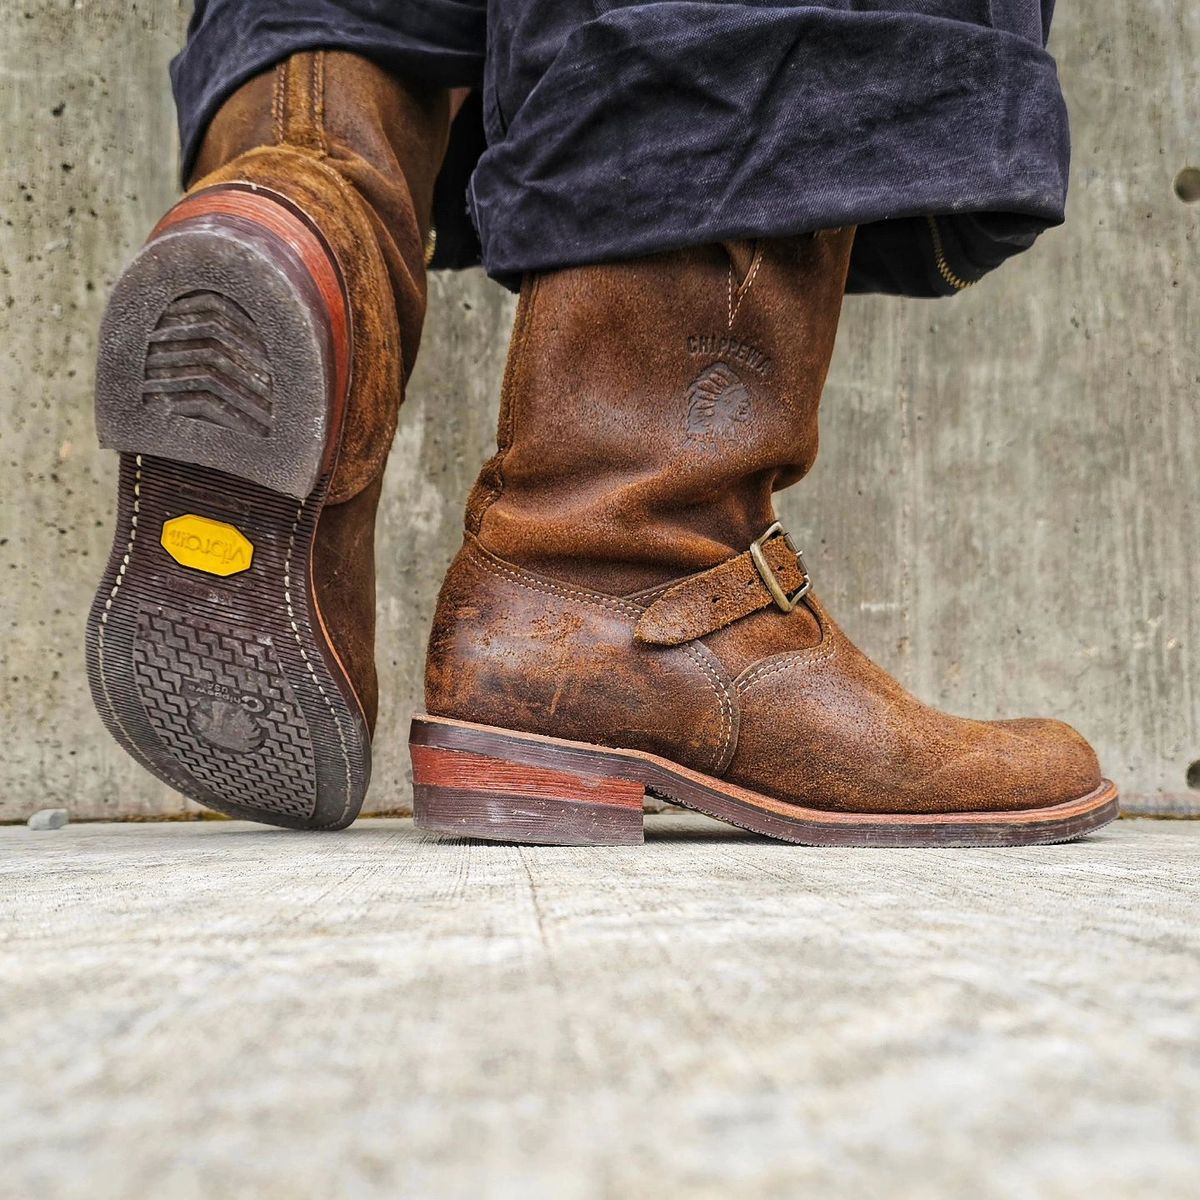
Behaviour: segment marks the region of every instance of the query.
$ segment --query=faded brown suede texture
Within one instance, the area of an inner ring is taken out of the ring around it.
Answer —
[[[406,382],[417,353],[426,304],[425,252],[434,183],[448,140],[449,98],[445,91],[416,92],[365,59],[345,52],[319,51],[296,55],[247,83],[226,102],[207,130],[190,191],[238,181],[280,192],[305,212],[321,231],[342,270],[351,311],[351,378],[347,409],[329,495],[317,525],[312,583],[330,638],[347,671],[372,729],[376,718],[374,524],[382,476]]]
[[[468,504],[468,527],[499,556],[613,595],[627,594],[712,566],[745,549],[772,522],[771,493],[806,474],[818,450],[817,404],[832,351],[852,235],[851,230],[795,240],[699,247],[646,260],[568,270],[532,278],[524,286],[503,393],[498,456],[490,462]]]
[[[427,703],[431,714],[601,745],[645,751],[775,798],[817,809],[870,813],[1005,811],[1053,805],[1087,795],[1101,784],[1096,756],[1074,729],[1052,720],[984,722],[951,717],[921,704],[855,648],[810,594],[784,614],[746,552],[774,521],[772,493],[804,475],[816,454],[818,403],[833,347],[852,239],[845,230],[785,241],[707,246],[629,263],[577,268],[529,279],[523,288],[505,380],[496,456],[485,467],[467,505],[467,537],[440,596],[427,664]],[[764,544],[766,567],[789,596],[805,581],[795,557],[777,536]]]

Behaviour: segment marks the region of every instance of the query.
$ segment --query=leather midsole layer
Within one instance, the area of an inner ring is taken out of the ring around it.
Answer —
[[[792,840],[850,844],[1003,844],[1007,834],[1017,841],[1068,840],[1100,827],[1119,816],[1116,787],[1107,780],[1087,795],[1062,803],[1018,810],[923,813],[874,813],[827,811],[799,806],[699,773],[652,754],[600,746],[421,714],[414,718],[410,740],[417,777],[432,764],[421,756],[433,750],[477,757],[477,786],[488,786],[488,762],[504,764],[490,784],[496,790],[513,787],[514,768],[524,767],[527,776],[549,771],[595,791],[599,782],[610,781],[614,792],[635,783],[654,795],[768,835]],[[440,770],[434,786],[461,786]],[[576,800],[578,789],[562,785],[561,793]]]

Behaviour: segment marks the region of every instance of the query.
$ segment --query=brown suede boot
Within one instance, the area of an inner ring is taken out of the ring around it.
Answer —
[[[528,280],[523,289],[504,388],[498,453],[485,468],[468,504],[466,541],[442,589],[429,651],[426,714],[414,720],[412,744],[417,821],[428,830],[493,838],[568,843],[641,841],[644,790],[781,840],[815,844],[966,845],[1047,842],[1079,837],[1116,816],[1115,789],[1101,779],[1091,747],[1067,725],[1039,720],[984,722],[949,717],[918,702],[852,645],[812,595],[803,561],[773,516],[772,492],[802,477],[816,455],[818,403],[834,341],[853,232],[842,230],[794,240],[706,247],[630,263],[569,270]]]
[[[351,53],[300,53],[246,84],[222,107],[207,133],[190,193],[165,216],[114,289],[101,329],[96,408],[101,445],[121,451],[118,516],[113,552],[87,625],[88,670],[95,703],[111,733],[139,762],[186,796],[230,815],[299,828],[339,828],[354,820],[368,784],[377,692],[374,658],[374,522],[384,464],[424,320],[426,244],[434,183],[448,136],[449,94],[415,90]]]

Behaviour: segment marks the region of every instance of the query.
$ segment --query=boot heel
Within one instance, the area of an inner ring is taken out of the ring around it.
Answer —
[[[410,742],[414,787],[414,817],[417,828],[445,835],[552,845],[634,845],[643,843],[643,784],[591,772],[577,760],[554,767],[533,761],[548,754],[540,745],[515,737],[489,737],[485,753],[437,743],[440,728],[459,734],[460,728],[429,719],[416,718]]]
[[[349,316],[339,268],[316,228],[282,197],[229,184],[193,193],[169,211],[115,285],[101,326],[96,381],[96,423],[100,446],[124,453],[159,457],[230,474],[301,501],[309,496],[333,464],[344,410],[349,368]]]

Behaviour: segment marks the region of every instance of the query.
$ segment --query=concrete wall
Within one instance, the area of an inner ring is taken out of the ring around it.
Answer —
[[[1074,120],[1076,155],[1069,221],[1031,253],[953,302],[849,301],[823,416],[823,456],[812,476],[783,499],[780,510],[803,544],[823,595],[857,639],[927,699],[975,715],[1053,713],[1071,718],[1088,734],[1127,793],[1185,794],[1187,765],[1200,757],[1200,404],[1199,206],[1181,203],[1171,185],[1180,168],[1200,165],[1200,9],[1189,0],[1152,0],[1115,15],[1078,2],[1062,4],[1054,42]],[[174,194],[175,146],[165,64],[182,37],[188,4],[26,0],[0,10],[0,443],[3,466],[0,590],[2,631],[0,818],[16,819],[45,804],[67,804],[78,817],[181,813],[184,803],[140,770],[112,744],[90,707],[80,652],[85,611],[109,547],[114,458],[94,449],[90,399],[94,332],[112,279]],[[497,385],[512,306],[507,295],[476,274],[434,281],[428,335],[391,464],[381,527],[380,663],[385,698],[370,809],[403,811],[408,799],[404,738],[407,715],[419,701],[423,643],[439,578],[457,540],[464,494],[492,439]]]

